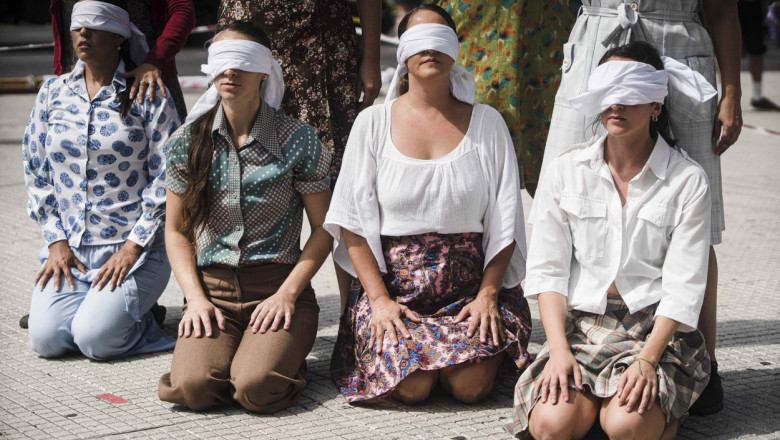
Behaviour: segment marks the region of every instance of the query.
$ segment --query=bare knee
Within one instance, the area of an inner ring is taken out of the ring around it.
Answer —
[[[495,385],[495,377],[488,376],[484,374],[474,374],[467,377],[463,375],[454,380],[451,379],[449,383],[449,391],[455,399],[462,402],[471,404],[481,400],[491,393]]]
[[[633,422],[628,418],[611,415],[602,421],[602,428],[605,433],[611,440],[632,439],[639,439],[643,437],[639,433],[640,428],[639,424]]]
[[[597,417],[600,400],[589,393],[571,393],[569,402],[560,401],[556,404],[548,403],[537,402],[529,416],[529,431],[536,440],[547,439],[566,439],[583,438],[592,427]]]
[[[475,403],[484,398],[492,391],[495,385],[496,374],[504,358],[504,353],[484,359],[477,363],[466,363],[453,366],[447,367],[441,371],[441,382],[443,387],[456,399],[465,403]]]
[[[391,393],[391,398],[407,405],[412,405],[420,403],[428,398],[436,383],[438,378],[438,373],[434,371],[430,372],[428,371],[418,370],[411,374],[401,381]]]
[[[556,412],[540,410],[538,406],[531,412],[529,420],[529,431],[535,440],[539,440],[575,438],[574,427],[570,421],[564,420]]]
[[[652,423],[648,413],[641,417],[637,412],[628,413],[623,410],[618,409],[610,412],[601,421],[602,429],[609,438],[613,440],[620,440],[625,439],[629,440],[648,439],[659,439],[664,429],[663,422],[656,424]]]

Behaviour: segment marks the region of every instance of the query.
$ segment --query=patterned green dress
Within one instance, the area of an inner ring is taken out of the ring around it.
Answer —
[[[560,68],[563,58],[562,46],[570,31],[574,20],[566,0],[429,0],[425,3],[435,3],[447,10],[456,22],[460,43],[460,59],[456,61],[476,76],[476,102],[492,106],[501,113],[511,133],[517,156],[522,187],[534,189],[538,180],[556,92],[560,81]]]

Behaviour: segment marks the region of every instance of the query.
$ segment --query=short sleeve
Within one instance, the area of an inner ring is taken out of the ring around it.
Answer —
[[[705,173],[696,165],[698,171],[697,175],[686,182],[687,197],[682,210],[682,220],[674,229],[667,250],[662,269],[662,296],[656,311],[656,316],[665,316],[680,323],[679,332],[689,332],[696,329],[704,297],[705,288],[707,283],[707,273],[710,242],[709,237],[711,213],[711,197]]]
[[[300,157],[293,169],[294,181],[294,186],[297,191],[302,194],[314,194],[323,192],[329,189],[330,185],[330,180],[328,173],[331,160],[331,154],[318,138],[313,128],[309,126],[304,126],[296,134],[295,148],[299,150],[294,153]]]
[[[560,206],[560,195],[563,189],[560,173],[562,165],[562,158],[556,158],[552,162],[534,197],[533,224],[528,254],[528,272],[525,285],[525,297],[533,297],[546,292],[556,292],[567,297],[570,275],[573,243],[567,216]]]
[[[176,194],[182,194],[186,191],[189,178],[187,167],[188,157],[188,142],[190,126],[186,125],[176,130],[170,137],[167,144],[168,152],[166,164],[166,189]]]

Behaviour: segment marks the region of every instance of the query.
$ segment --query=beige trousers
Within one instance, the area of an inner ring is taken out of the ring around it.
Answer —
[[[251,315],[257,305],[275,293],[295,266],[286,264],[267,263],[258,265],[236,268],[221,266],[208,266],[199,271],[202,284],[208,298],[223,312],[226,322],[223,332],[212,322],[212,337],[179,337],[174,351],[171,371],[162,376],[158,385],[158,393],[161,400],[185,405],[194,410],[201,410],[235,401],[248,410],[261,413],[272,413],[291,406],[306,386],[306,358],[312,347],[316,336],[319,310],[311,284],[307,286],[297,300],[289,331],[280,328],[277,332],[253,333],[248,325]]]

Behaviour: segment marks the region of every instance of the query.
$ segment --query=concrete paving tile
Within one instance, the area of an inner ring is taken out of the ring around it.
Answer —
[[[446,396],[436,396],[427,404],[409,409],[389,401],[369,408],[347,405],[330,379],[329,361],[338,327],[338,300],[332,262],[327,261],[313,281],[321,307],[320,328],[309,362],[309,384],[297,406],[273,416],[256,416],[234,407],[201,413],[186,411],[157,399],[156,382],[170,367],[172,353],[138,356],[123,361],[91,362],[75,354],[58,360],[44,360],[28,350],[27,332],[17,327],[18,318],[29,309],[30,292],[27,288],[38,267],[36,253],[44,243],[36,226],[26,218],[24,190],[17,167],[0,167],[0,254],[0,298],[5,306],[0,310],[0,436],[4,439],[29,438],[80,438],[100,436],[164,439],[199,438],[324,438],[390,439],[397,438],[452,439],[508,438],[500,427],[509,420],[513,387],[500,384],[491,396],[478,405],[462,405]],[[679,439],[780,439],[780,301],[780,213],[780,138],[745,130],[738,144],[723,157],[727,227],[723,244],[717,247],[720,275],[718,356],[726,393],[726,410],[710,417],[690,417],[682,423]],[[19,142],[26,115],[34,95],[0,95],[0,164],[18,164]],[[181,311],[181,291],[172,279],[160,302],[169,308],[168,324],[176,325],[176,313]],[[777,115],[745,111],[746,124],[770,127],[777,124]],[[112,405],[93,397],[106,392],[127,398],[130,404]],[[773,93],[780,93],[780,72],[767,72],[765,82]],[[544,341],[542,327],[535,326],[530,352],[537,352]],[[536,304],[532,301],[532,318],[539,324]],[[531,200],[524,196],[527,212]]]

